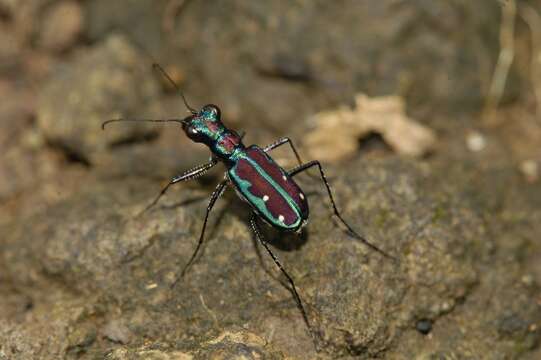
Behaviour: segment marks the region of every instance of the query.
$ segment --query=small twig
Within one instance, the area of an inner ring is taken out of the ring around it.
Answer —
[[[485,114],[497,108],[501,100],[505,87],[510,68],[515,56],[514,47],[514,40],[516,13],[516,0],[508,0],[501,6],[502,10],[502,21],[500,27],[500,34],[499,38],[500,46],[500,51],[485,104]]]
[[[521,3],[518,10],[521,17],[530,29],[531,37],[531,58],[530,69],[531,77],[530,77],[535,97],[535,112],[537,121],[541,121],[537,117],[541,103],[541,87],[538,82],[541,81],[541,73],[540,69],[541,59],[541,17],[535,8],[526,3]]]
[[[213,318],[216,325],[220,324],[219,323],[217,318],[215,314],[212,310],[210,310],[206,304],[202,295],[203,294],[199,294],[199,297],[203,307]]]
[[[165,7],[163,19],[162,24],[162,30],[166,33],[171,33],[174,29],[174,25],[176,16],[180,13],[187,4],[189,0],[170,0]]]
[[[276,328],[275,328],[274,324],[271,326],[270,333],[267,338],[267,340],[266,338],[267,343],[271,343],[273,339],[275,332]]]

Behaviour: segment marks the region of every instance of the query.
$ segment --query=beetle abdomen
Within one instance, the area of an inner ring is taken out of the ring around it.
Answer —
[[[296,230],[303,225],[304,221],[308,218],[308,204],[305,196],[300,188],[289,175],[260,148],[256,146],[250,146],[228,172],[230,180],[242,197],[270,224],[281,229],[290,230]]]

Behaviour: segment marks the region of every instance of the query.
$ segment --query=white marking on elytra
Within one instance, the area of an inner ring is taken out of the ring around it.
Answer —
[[[287,179],[285,175],[282,176],[282,177],[284,181],[287,181]]]
[[[262,199],[263,199],[264,202],[267,202],[269,200],[269,196],[268,195],[264,195]]]
[[[300,192],[299,196],[301,200],[304,200],[305,198],[303,194],[301,193]]]
[[[280,222],[284,222],[285,219],[283,215],[279,215],[278,218],[278,219]]]

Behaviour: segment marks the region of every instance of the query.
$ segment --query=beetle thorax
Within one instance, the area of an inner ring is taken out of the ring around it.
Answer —
[[[244,149],[241,138],[236,132],[225,127],[221,120],[220,109],[214,105],[210,104],[204,106],[199,112],[195,112],[190,116],[183,120],[183,128],[187,136],[193,141],[203,143],[208,146],[214,155],[225,162],[231,162],[236,153]]]
[[[214,143],[211,149],[214,154],[223,159],[228,160],[239,150],[244,148],[241,142],[241,140],[238,134],[228,130],[226,130],[222,133],[221,133]]]

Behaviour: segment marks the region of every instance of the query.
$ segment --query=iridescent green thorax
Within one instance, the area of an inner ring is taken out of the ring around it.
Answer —
[[[187,119],[188,122],[184,129],[187,135],[194,141],[206,144],[215,155],[225,161],[230,161],[230,157],[240,150],[244,149],[240,136],[235,132],[226,128],[220,120],[220,116],[219,109],[213,105],[207,105],[199,112]]]
[[[195,130],[200,134],[210,141],[217,141],[219,138],[226,130],[225,126],[218,120],[215,120],[198,117],[195,117],[191,123],[191,127]]]
[[[212,150],[215,154],[228,160],[237,153],[244,150],[244,146],[241,142],[239,135],[233,132],[227,131],[222,133],[218,139],[213,146]]]

